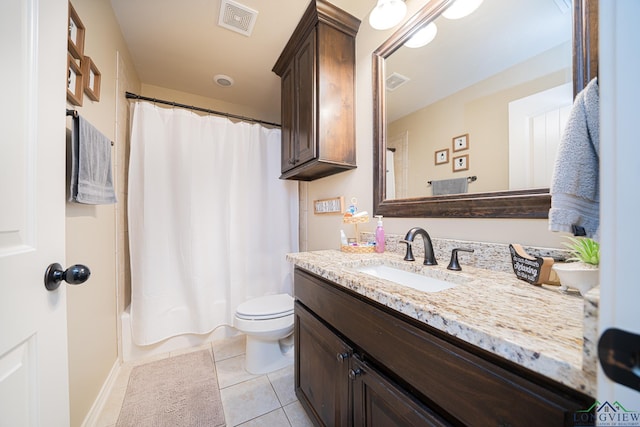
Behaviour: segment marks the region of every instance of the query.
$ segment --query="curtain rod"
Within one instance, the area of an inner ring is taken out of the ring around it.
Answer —
[[[281,127],[281,125],[276,123],[261,120],[217,111],[178,103],[139,95],[129,92],[125,92],[126,98],[131,99],[147,101],[176,107],[218,115],[245,121],[253,122],[276,127]]]

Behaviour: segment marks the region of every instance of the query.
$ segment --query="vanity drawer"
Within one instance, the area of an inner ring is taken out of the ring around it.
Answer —
[[[554,386],[549,379],[546,384],[533,372],[529,378],[523,367],[516,373],[506,369],[507,362],[501,364],[497,355],[492,358],[481,350],[475,354],[471,345],[442,333],[350,291],[300,269],[295,270],[295,297],[303,304],[345,337],[364,358],[399,384],[403,384],[408,392],[452,422],[482,426],[505,425],[539,425],[552,426],[573,425],[572,416],[574,411],[590,407],[592,399],[561,385]]]

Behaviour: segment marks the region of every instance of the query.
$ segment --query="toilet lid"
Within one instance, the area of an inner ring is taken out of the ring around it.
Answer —
[[[294,300],[289,294],[280,294],[276,295],[269,295],[249,300],[239,305],[236,311],[238,317],[250,319],[265,319],[282,317],[293,313]]]

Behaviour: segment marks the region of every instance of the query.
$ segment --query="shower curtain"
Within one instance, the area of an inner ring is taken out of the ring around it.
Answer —
[[[223,117],[201,116],[183,109],[165,109],[146,102],[136,102],[133,110],[129,175],[128,208],[131,263],[131,323],[134,342],[139,345],[148,345],[176,335],[188,333],[204,334],[223,324],[231,325],[236,306],[248,299],[274,293],[292,292],[292,268],[285,260],[285,253],[298,250],[298,205],[297,182],[280,180],[280,130],[243,122],[235,123]]]

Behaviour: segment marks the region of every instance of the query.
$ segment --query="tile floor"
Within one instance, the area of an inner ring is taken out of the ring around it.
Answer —
[[[189,349],[165,354],[140,361],[125,363],[122,367],[103,410],[94,427],[115,427],[125,394],[129,376],[133,367],[163,358],[175,356],[187,352],[208,349],[213,352],[227,427],[241,426],[246,427],[304,427],[313,425],[294,394],[294,373],[293,366],[265,375],[253,375],[244,370],[244,336],[238,336]]]

